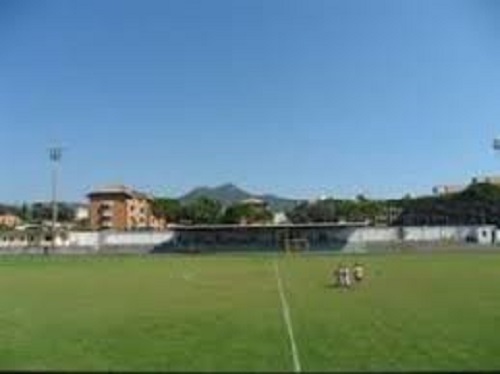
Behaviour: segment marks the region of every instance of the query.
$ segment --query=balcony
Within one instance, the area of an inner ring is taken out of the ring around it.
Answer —
[[[100,221],[99,223],[99,227],[102,229],[108,229],[113,227],[111,226],[113,226],[111,221]]]
[[[100,217],[107,218],[109,219],[110,218],[113,216],[113,211],[110,209],[101,209],[99,213]]]

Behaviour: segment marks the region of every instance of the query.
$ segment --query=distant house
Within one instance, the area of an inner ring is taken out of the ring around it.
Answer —
[[[22,224],[22,220],[18,216],[8,213],[4,213],[6,214],[0,214],[0,227],[2,227],[12,229]]]
[[[467,185],[438,185],[440,186],[435,186],[433,189],[433,194],[436,195],[447,195],[461,192],[466,189]]]
[[[79,204],[75,206],[74,211],[74,220],[77,221],[84,221],[89,219],[90,217],[90,209],[88,205],[84,204]]]
[[[164,221],[154,216],[152,210],[152,205],[153,197],[145,193],[143,193],[122,185],[113,185],[97,189],[89,193],[88,197],[90,201],[90,225],[91,229],[96,230],[110,229],[117,230],[158,229],[162,229],[165,225]]]
[[[269,204],[265,201],[261,199],[257,198],[248,198],[240,201],[239,204],[245,206],[250,207],[250,211],[252,211],[249,216],[245,216],[240,219],[240,224],[244,225],[248,224],[265,223],[271,223],[273,220],[273,214],[270,209]]]
[[[284,212],[275,212],[273,216],[273,224],[286,224],[290,223],[290,222],[287,216]]]
[[[469,185],[463,184],[465,185],[441,185],[433,187],[433,194],[440,196],[452,194],[461,192],[465,190],[468,186],[473,185],[480,183],[486,183],[498,186],[500,186],[500,176],[477,176],[472,178]]]
[[[267,209],[268,208],[268,204],[264,200],[256,198],[247,198],[249,199],[244,199],[240,201],[240,204],[244,205],[248,205],[258,207]]]
[[[487,183],[492,184],[498,186],[500,186],[500,176],[486,176],[482,177],[476,177],[472,178],[471,184],[483,183]]]

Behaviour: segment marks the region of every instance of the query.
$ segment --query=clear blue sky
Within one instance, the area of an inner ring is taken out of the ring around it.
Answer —
[[[12,1],[0,0],[0,201],[12,202],[50,198],[50,171],[46,148],[55,143],[66,146],[61,175],[61,196],[68,200],[82,200],[91,187],[120,182],[165,195],[176,196],[196,186],[233,182],[252,191],[308,198],[323,194],[346,197],[362,192],[373,197],[399,197],[406,193],[428,193],[435,184],[465,182],[477,174],[500,174],[500,157],[491,150],[492,137],[500,133],[500,5],[497,1],[396,1],[231,1]]]

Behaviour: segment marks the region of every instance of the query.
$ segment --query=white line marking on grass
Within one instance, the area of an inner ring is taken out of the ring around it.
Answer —
[[[301,367],[297,347],[296,342],[294,336],[292,324],[290,315],[290,311],[288,303],[283,289],[282,280],[277,262],[276,260],[274,263],[276,277],[281,301],[283,316],[286,325],[290,343],[291,347],[291,351],[293,360],[294,372],[301,372]]]

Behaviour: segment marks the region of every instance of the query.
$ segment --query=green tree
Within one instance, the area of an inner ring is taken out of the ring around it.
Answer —
[[[31,214],[33,221],[37,222],[48,221],[52,220],[52,204],[48,203],[34,203],[31,207]],[[58,203],[58,222],[68,222],[73,221],[74,217],[74,210],[68,204],[62,203]]]
[[[24,203],[21,205],[20,212],[20,217],[23,221],[30,222],[32,221],[30,205],[26,203]]]
[[[484,223],[500,225],[500,187],[491,184],[483,183],[477,183],[470,186],[462,192],[448,195],[416,198],[409,201],[405,201],[403,207],[403,212],[396,223],[406,225],[419,225],[423,224],[432,225],[452,224],[456,225],[465,224],[480,224]]]
[[[336,204],[338,203],[333,199],[324,199],[326,200],[321,200],[310,203],[303,203],[299,205],[292,210],[289,215],[291,221],[295,223],[320,222],[335,222],[337,219]]]
[[[154,216],[165,219],[168,222],[178,222],[182,217],[182,207],[179,201],[175,199],[165,198],[158,198],[153,201],[152,206],[152,211]]]
[[[235,224],[240,223],[243,221],[247,223],[263,223],[271,221],[273,217],[272,213],[264,207],[257,206],[246,204],[237,203],[230,206],[226,209],[221,220],[225,223],[230,223]]]
[[[206,197],[200,197],[184,207],[183,212],[183,218],[195,224],[212,224],[220,222],[222,215],[222,204],[217,200]]]
[[[356,196],[356,201],[361,202],[366,202],[368,200],[364,194],[359,194],[357,195]]]
[[[304,223],[311,222],[311,220],[309,216],[308,204],[307,202],[303,202],[294,207],[293,209],[288,212],[288,217],[292,223]]]

